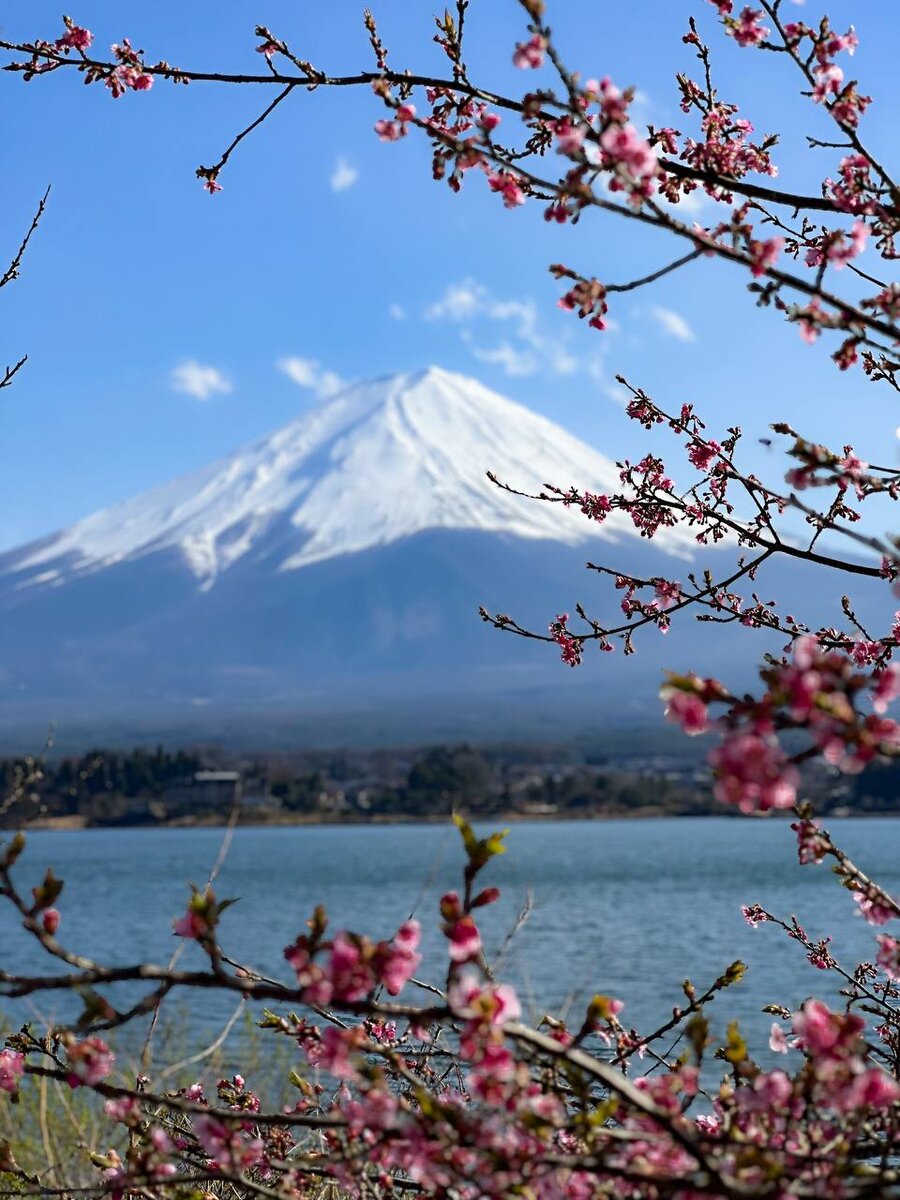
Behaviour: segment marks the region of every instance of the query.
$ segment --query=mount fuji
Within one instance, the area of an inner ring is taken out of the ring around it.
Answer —
[[[655,695],[662,663],[678,668],[758,655],[761,646],[695,632],[677,646],[649,630],[635,664],[599,653],[585,674],[567,672],[550,647],[499,634],[478,621],[477,606],[504,611],[539,628],[580,597],[589,609],[597,577],[584,574],[584,561],[600,557],[637,574],[683,576],[697,547],[690,536],[671,531],[648,547],[619,513],[598,527],[564,506],[530,502],[490,484],[486,470],[524,491],[538,491],[545,482],[609,492],[619,481],[615,463],[556,425],[467,378],[432,368],[350,386],[278,431],[209,466],[81,520],[71,527],[0,556],[0,710],[9,731],[57,721],[95,737],[120,731],[182,737],[279,727],[282,738],[391,739],[468,735],[501,736],[547,727],[549,718],[590,729],[600,720],[633,723],[659,710]]]

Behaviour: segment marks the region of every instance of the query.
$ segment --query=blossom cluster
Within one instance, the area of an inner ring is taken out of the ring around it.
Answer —
[[[595,994],[578,1025],[548,1014],[536,1030],[522,1023],[522,1006],[513,987],[494,978],[473,913],[497,901],[497,888],[474,889],[475,878],[504,847],[501,833],[482,837],[457,817],[465,851],[464,892],[447,891],[438,904],[449,972],[445,991],[429,986],[437,1001],[429,1007],[385,1005],[377,993],[381,986],[395,994],[410,978],[417,959],[418,926],[408,921],[389,943],[341,932],[330,939],[321,909],[285,956],[297,972],[297,987],[282,989],[287,1014],[266,1009],[259,1025],[295,1044],[312,1077],[294,1070],[295,1102],[273,1112],[240,1072],[219,1080],[212,1096],[201,1081],[160,1096],[143,1076],[132,1086],[110,1085],[114,1056],[98,1034],[33,1036],[27,1026],[0,1051],[0,1091],[17,1096],[32,1072],[100,1093],[105,1118],[128,1133],[124,1147],[90,1155],[99,1194],[118,1200],[136,1191],[154,1200],[199,1174],[213,1188],[222,1183],[246,1198],[328,1180],[350,1196],[388,1197],[409,1183],[425,1194],[473,1196],[472,1181],[492,1200],[526,1186],[539,1195],[585,1200],[616,1193],[657,1200],[672,1194],[765,1196],[769,1179],[804,1195],[826,1176],[838,1200],[854,1198],[854,1148],[875,1131],[888,1131],[900,1098],[900,1083],[870,1051],[863,1015],[808,999],[796,1012],[780,1008],[769,1042],[772,1052],[800,1057],[796,1070],[760,1068],[734,1021],[721,1044],[713,1038],[703,1009],[715,995],[740,982],[745,966],[736,961],[704,992],[685,981],[685,1000],[659,1032],[643,1036],[621,1023],[622,1000]],[[196,891],[195,918],[205,910],[211,919],[198,937],[218,965],[201,985],[226,987],[242,977],[251,997],[254,978],[270,1003],[279,986],[246,973],[226,975],[217,941],[223,905]],[[839,970],[826,938],[813,944],[795,919],[787,925],[756,905],[745,910],[748,921],[780,923],[821,970]],[[653,1050],[653,1071],[630,1078],[629,1066],[680,1025],[688,1048],[677,1062]],[[897,939],[881,933],[876,958],[890,988],[900,975]],[[857,975],[853,997],[873,998],[886,1023],[874,1032],[887,1052],[893,1038],[890,1009]],[[818,836],[834,852],[828,835],[804,817],[802,843],[811,848]],[[711,1048],[728,1069],[717,1088],[708,1082]],[[357,1024],[327,1011],[331,1004],[358,1009]],[[297,1003],[314,1008],[318,1025],[292,1010]]]
[[[714,790],[717,798],[748,812],[794,807],[800,775],[774,734],[780,729],[803,729],[826,761],[848,773],[856,773],[876,757],[900,754],[900,728],[894,720],[881,715],[900,691],[900,672],[894,663],[873,673],[859,670],[852,654],[836,650],[823,650],[815,636],[796,639],[790,658],[759,671],[767,690],[758,698],[733,699],[717,680],[702,680],[695,675],[672,676],[663,691],[667,717],[691,734],[706,732],[713,725],[708,712],[710,703],[723,702],[728,709],[718,721],[723,741],[709,753],[715,779]],[[800,825],[801,861],[817,857],[815,830],[808,822]],[[862,709],[859,702],[867,695],[873,711]]]
[[[570,633],[568,627],[569,613],[557,614],[556,618],[549,626],[550,635],[560,648],[561,660],[571,667],[576,667],[581,664],[583,656],[582,641]]]
[[[340,931],[330,940],[324,940],[325,926],[324,915],[318,912],[311,922],[311,934],[301,934],[284,952],[284,957],[295,972],[304,1002],[312,1005],[355,1004],[366,999],[381,985],[392,995],[398,994],[413,975],[421,959],[417,951],[420,934],[420,924],[413,919],[404,923],[391,941],[371,942],[366,936]]]
[[[815,231],[804,215],[801,230],[757,203],[757,197],[798,214],[805,206],[787,192],[742,183],[750,175],[774,178],[776,135],[754,139],[754,123],[732,103],[721,98],[712,80],[710,51],[693,20],[683,42],[694,49],[703,67],[701,82],[679,73],[681,109],[699,122],[694,134],[669,127],[641,131],[632,111],[636,91],[599,74],[567,72],[544,21],[544,3],[527,4],[529,34],[512,47],[512,63],[528,75],[550,67],[559,84],[508,97],[476,86],[467,78],[462,47],[463,23],[444,13],[435,40],[450,62],[452,78],[422,77],[414,86],[411,73],[390,70],[386,48],[370,13],[364,18],[378,71],[352,80],[369,85],[390,111],[374,125],[380,139],[396,143],[416,127],[431,141],[433,176],[459,191],[464,174],[475,167],[506,208],[517,209],[533,197],[542,201],[547,221],[563,224],[578,219],[587,207],[616,208],[609,198],[619,193],[652,224],[679,237],[694,237],[697,254],[718,255],[743,263],[760,286],[763,303],[784,314],[809,341],[828,329],[844,335],[832,358],[843,371],[860,362],[871,379],[893,378],[898,369],[885,345],[894,341],[878,307],[893,304],[885,289],[848,307],[820,291],[822,269],[843,267],[860,256],[872,237],[882,257],[892,258],[900,222],[890,178],[854,132],[869,102],[836,61],[858,45],[855,31],[837,32],[825,17],[817,24],[769,19],[763,9],[712,0],[727,33],[739,46],[786,52],[808,84],[808,94],[854,137],[839,167],[839,179],[822,182],[832,211],[856,216],[851,228],[824,226]],[[32,57],[8,64],[26,78],[69,65],[121,97],[125,90],[148,90],[157,75],[184,83],[193,76],[162,61],[149,67],[127,38],[114,45],[108,63],[85,57],[94,40],[91,31],[67,18],[62,37],[4,46],[29,52]],[[310,89],[348,84],[297,56],[283,39],[261,24],[256,49],[269,63],[272,81],[304,82]],[[735,206],[725,220],[689,227],[655,201],[660,194],[675,206],[699,187],[718,205]],[[610,284],[579,278],[562,302],[602,330]],[[779,263],[783,251],[802,258],[817,275],[811,299],[805,282],[787,277]],[[210,193],[222,190],[218,177],[233,148],[259,121],[243,132],[216,165],[196,172]],[[524,143],[519,146],[513,133],[498,142],[493,136],[503,111],[521,117]],[[565,161],[561,172],[547,171],[549,148]],[[782,293],[799,287],[805,295],[791,302]],[[226,82],[247,82],[253,77],[216,75]],[[415,100],[422,91],[429,109],[420,114]],[[822,208],[817,198],[809,198],[809,207]],[[762,225],[775,224],[772,236]]]

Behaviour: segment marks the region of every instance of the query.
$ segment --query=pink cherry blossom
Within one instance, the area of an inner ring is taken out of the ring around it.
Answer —
[[[68,1080],[69,1086],[75,1088],[83,1084],[90,1086],[103,1081],[112,1071],[116,1059],[104,1041],[93,1035],[79,1042],[71,1042],[66,1048],[69,1069]]]
[[[393,142],[406,135],[406,127],[398,121],[394,121],[386,118],[382,118],[375,122],[374,128],[380,140],[384,142]]]
[[[19,1082],[24,1074],[25,1062],[24,1056],[20,1052],[4,1049],[0,1051],[0,1090],[10,1093],[15,1093],[18,1087]]]
[[[788,1053],[789,1045],[786,1035],[782,1026],[779,1022],[773,1022],[768,1043],[771,1050],[777,1053]]]
[[[875,887],[871,887],[853,891],[853,900],[859,905],[859,910],[867,922],[873,925],[880,926],[897,917],[896,911],[888,896]]]
[[[830,114],[840,125],[853,129],[857,128],[861,117],[871,103],[872,97],[859,94],[853,84],[848,84],[838,96],[832,102],[829,109]]]
[[[782,749],[774,740],[750,733],[729,733],[720,746],[710,752],[709,761],[715,773],[714,794],[722,802],[734,805],[748,813],[792,807],[796,799],[796,791],[799,779],[796,769],[788,761]]]
[[[666,719],[678,724],[690,737],[705,733],[709,730],[710,724],[707,705],[697,694],[673,688],[668,690],[667,703],[665,713]]]
[[[92,45],[93,35],[89,30],[74,24],[70,24],[65,35],[55,41],[56,48],[70,48],[84,52]]]
[[[519,69],[537,69],[543,65],[547,44],[543,36],[536,34],[526,42],[517,44],[513,57],[513,64]]]
[[[600,137],[600,146],[606,153],[611,163],[623,165],[637,182],[641,182],[655,175],[657,168],[656,154],[647,141],[639,135],[632,125],[611,124]]]
[[[876,713],[883,714],[900,693],[900,667],[895,663],[891,663],[883,670],[875,675],[875,685],[872,692],[872,706]]]
[[[421,955],[416,952],[420,936],[420,923],[412,919],[402,925],[387,949],[385,959],[379,970],[379,978],[391,995],[397,995],[413,975],[421,960]]]
[[[680,583],[663,579],[656,579],[654,583],[654,592],[660,607],[665,610],[678,603],[681,599],[682,591]]]
[[[755,904],[742,907],[742,913],[746,922],[751,928],[755,929],[761,924],[766,922],[770,919],[760,905]]]
[[[563,662],[574,668],[581,664],[583,656],[583,643],[577,638],[571,635],[567,627],[569,617],[568,613],[558,615],[555,621],[550,623],[549,630],[552,638],[560,647],[560,656]]]
[[[208,921],[202,914],[193,908],[189,907],[185,914],[179,919],[173,923],[173,927],[175,935],[182,938],[198,940],[207,934],[211,930]]]
[[[711,463],[719,456],[721,449],[719,443],[713,440],[706,442],[695,440],[688,447],[688,457],[692,464],[700,471],[707,471]]]
[[[818,969],[822,970],[831,969],[834,965],[834,960],[828,949],[828,944],[832,941],[832,937],[827,937],[813,945],[807,954],[807,958],[811,965]]]
[[[801,338],[809,344],[813,344],[819,336],[824,320],[824,313],[817,299],[813,299],[807,306],[797,310],[796,319]],[[802,474],[802,472],[788,472],[786,478],[792,483],[790,476]],[[806,485],[798,482],[794,486],[801,487]]]
[[[871,1068],[855,1075],[843,1096],[839,1106],[842,1111],[853,1113],[866,1108],[887,1108],[895,1104],[900,1097],[900,1085],[882,1069]]]
[[[113,1097],[104,1103],[104,1111],[111,1120],[128,1124],[137,1123],[140,1116],[140,1109],[138,1101],[133,1097],[129,1096]]]
[[[307,1056],[311,1064],[320,1068],[338,1079],[351,1079],[356,1077],[358,1073],[354,1058],[364,1043],[366,1034],[360,1026],[343,1029],[329,1026],[322,1032],[320,1041],[308,1049]]]
[[[366,1023],[366,1028],[369,1035],[373,1040],[386,1043],[390,1043],[396,1040],[397,1034],[397,1030],[396,1023],[392,1021],[384,1021],[368,1019]]]
[[[327,967],[327,974],[331,985],[333,1001],[353,1003],[363,1000],[376,987],[376,980],[372,968],[364,958],[362,946],[348,934],[340,932],[334,938]]]
[[[829,850],[829,840],[822,834],[820,823],[813,820],[803,819],[795,823],[791,827],[797,834],[799,863],[803,865],[821,862]]]
[[[556,141],[557,152],[571,157],[576,156],[582,151],[587,130],[585,125],[573,123],[568,117],[555,123],[553,130]]]
[[[458,1016],[477,1021],[484,1021],[491,1025],[498,1025],[515,1020],[521,1015],[521,1007],[514,989],[508,985],[482,985],[473,973],[467,972],[451,984],[447,997],[450,1007]]]
[[[753,9],[748,6],[743,9],[731,30],[733,36],[738,45],[743,47],[760,45],[766,38],[770,31],[760,23],[764,15],[762,11]]]
[[[462,916],[452,927],[449,934],[450,943],[449,952],[451,960],[456,963],[465,963],[478,958],[482,949],[482,943],[479,931],[471,916]]]
[[[503,199],[504,207],[511,209],[515,208],[525,203],[525,194],[521,186],[521,180],[511,172],[505,171],[489,172],[487,176],[488,183],[492,191],[500,193]]]
[[[463,909],[462,902],[457,892],[451,891],[444,894],[441,898],[439,903],[439,907],[441,915],[445,921],[454,922],[458,920],[463,914]]]
[[[805,1002],[800,1011],[793,1015],[793,1028],[798,1037],[800,1045],[814,1058],[845,1057],[857,1050],[865,1024],[862,1018],[854,1014],[840,1014],[831,1012],[823,1002],[813,999]]]
[[[837,270],[842,269],[845,265],[864,251],[869,233],[868,226],[863,222],[858,220],[853,223],[850,238],[842,236],[831,244],[826,252],[826,256],[831,265]]]
[[[598,523],[602,522],[612,511],[612,507],[609,497],[603,494],[596,494],[586,491],[579,497],[579,505],[582,513]]]
[[[741,1113],[768,1113],[772,1111],[783,1111],[787,1108],[793,1092],[792,1082],[785,1072],[778,1070],[761,1073],[754,1078],[750,1087],[740,1089],[735,1096],[737,1106]]]
[[[263,1155],[264,1145],[261,1139],[247,1136],[235,1125],[221,1121],[211,1116],[202,1115],[193,1119],[192,1126],[198,1142],[209,1157],[223,1169],[232,1171],[241,1172],[259,1163]]]
[[[751,273],[755,276],[761,276],[776,263],[784,245],[784,239],[780,237],[774,237],[763,241],[751,241],[748,248],[751,260]]]
[[[893,982],[900,982],[900,942],[895,938],[885,934],[879,934],[876,939],[879,946],[876,961],[878,965]]]
[[[822,103],[830,96],[839,92],[844,78],[844,71],[834,63],[827,62],[819,64],[813,68],[813,73],[816,80],[812,93],[813,98],[816,103]]]

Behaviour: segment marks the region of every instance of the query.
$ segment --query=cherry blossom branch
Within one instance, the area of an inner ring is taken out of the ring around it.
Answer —
[[[197,177],[206,180],[205,186],[211,193],[221,189],[216,182],[218,174],[226,165],[232,153],[241,142],[267,119],[274,111],[292,92],[296,84],[290,82],[276,97],[257,118],[239,133],[235,137],[222,154],[216,164],[211,167],[199,166],[196,171]]]
[[[640,1053],[683,1023],[689,1016],[702,1012],[706,1005],[714,1000],[718,993],[741,980],[746,970],[745,964],[738,959],[701,994],[697,995],[691,984],[687,980],[684,987],[688,1003],[684,1006],[676,1006],[671,1017],[651,1033],[635,1038],[630,1038],[612,1060],[613,1065],[619,1065],[632,1056]]]
[[[895,200],[898,194],[898,187],[881,164],[863,144],[858,135],[856,121],[845,118],[843,106],[839,110],[837,99],[825,99],[825,106],[838,125],[850,145],[871,164],[878,174],[884,186]],[[772,20],[782,38],[783,47],[799,70],[811,89],[810,94],[815,95],[822,85],[822,81],[810,70],[809,61],[802,58],[797,51],[800,42],[788,36],[786,29],[779,16],[778,5],[770,0],[760,0],[764,9]],[[900,215],[895,211],[889,215],[896,216]]]
[[[541,92],[541,101],[555,105],[553,109],[532,106],[521,100],[455,77],[388,69],[341,74],[328,74],[315,69],[309,74],[291,75],[274,67],[266,74],[247,72],[207,71],[171,67],[168,63],[148,64],[142,66],[147,75],[178,83],[210,83],[231,86],[276,86],[313,91],[322,88],[370,87],[384,82],[391,87],[419,87],[439,90],[450,89],[471,100],[481,101],[517,115],[532,114],[543,120],[553,120],[565,105],[550,94]],[[660,157],[660,166],[667,173],[679,178],[731,191],[750,199],[776,204],[797,211],[806,209],[840,215],[844,212],[832,199],[812,193],[797,193],[699,169],[675,159]],[[0,49],[15,54],[31,54],[38,48],[42,59],[53,69],[66,68],[101,76],[116,68],[116,61],[87,57],[72,58],[49,43],[12,41],[0,38]],[[10,62],[1,67],[6,71],[27,75],[30,68],[25,64]],[[900,205],[884,208],[889,215],[900,217]]]
[[[9,265],[0,277],[0,289],[19,277],[19,273],[22,261],[32,237],[37,230],[44,213],[51,189],[49,184],[38,204],[37,208],[32,218],[30,225]]]
[[[643,286],[653,283],[702,256],[703,250],[699,248],[684,255],[665,266],[641,278],[620,284],[605,284],[605,292],[610,293],[622,293],[634,290]]]
[[[517,65],[537,66],[546,52],[568,93],[564,102],[546,90],[517,101],[467,84],[460,76],[461,46],[452,21],[438,22],[440,41],[453,65],[454,79],[390,71],[371,16],[366,18],[380,70],[349,76],[330,77],[293,55],[287,46],[262,26],[258,29],[270,74],[263,76],[184,72],[165,62],[150,64],[128,43],[114,47],[115,60],[90,59],[86,53],[93,35],[69,21],[66,34],[54,42],[0,43],[7,51],[30,54],[29,61],[8,63],[6,69],[19,71],[26,77],[72,65],[92,81],[102,81],[118,96],[126,89],[147,90],[156,75],[180,82],[210,80],[226,83],[279,83],[282,88],[279,101],[301,84],[307,88],[371,85],[400,117],[399,121],[378,122],[383,137],[391,141],[405,133],[407,125],[420,127],[448,155],[464,166],[493,163],[502,170],[490,185],[504,191],[507,205],[519,204],[523,186],[534,195],[555,196],[553,219],[566,219],[566,203],[571,197],[578,209],[591,206],[641,220],[691,241],[704,251],[734,262],[769,280],[768,303],[781,287],[797,291],[814,301],[810,310],[786,310],[790,320],[831,322],[830,327],[850,329],[851,340],[841,352],[845,359],[861,341],[883,351],[871,338],[872,333],[893,340],[899,335],[896,325],[822,288],[821,271],[813,284],[774,267],[774,244],[753,241],[749,226],[743,226],[744,247],[683,224],[653,201],[649,188],[638,188],[628,165],[611,162],[612,186],[629,190],[637,205],[617,206],[598,196],[585,177],[588,167],[582,146],[593,144],[602,155],[613,156],[610,134],[618,128],[626,141],[630,126],[620,127],[628,100],[599,129],[583,120],[584,91],[562,63],[547,26],[534,18],[532,48]],[[451,97],[454,104],[489,104],[521,114],[535,130],[527,153],[542,152],[547,140],[564,128],[568,142],[559,148],[577,163],[564,180],[545,179],[513,162],[521,156],[496,146],[486,125],[481,138],[463,139],[453,130],[472,126],[451,127],[432,116],[427,122],[417,117],[407,98],[415,87],[425,87],[431,95]],[[217,175],[235,146],[273,111],[274,103],[231,143],[217,166],[197,170],[211,192],[218,189]],[[725,185],[718,199],[740,190],[739,180],[697,168],[712,194],[720,181]],[[718,103],[708,77],[708,55],[692,26],[691,40],[699,47],[707,68],[707,96],[699,106],[707,118]],[[646,174],[648,181],[658,169],[662,178],[681,177],[678,164],[667,158]],[[283,75],[271,61],[281,56],[302,70],[300,76]],[[737,215],[720,228],[738,234]],[[687,93],[687,110],[699,102],[696,94]],[[786,200],[773,192],[764,198],[773,204]],[[825,303],[832,312],[819,318],[820,304]],[[757,153],[760,165],[767,161],[765,148]],[[836,200],[835,211],[847,210]],[[619,101],[610,93],[609,104]]]

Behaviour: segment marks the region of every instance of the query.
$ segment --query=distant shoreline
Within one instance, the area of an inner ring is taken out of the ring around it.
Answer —
[[[518,824],[531,822],[542,823],[570,823],[588,821],[643,821],[661,819],[674,819],[692,821],[714,818],[737,819],[748,816],[736,810],[712,811],[701,813],[673,813],[657,807],[648,807],[620,813],[578,813],[570,812],[546,813],[501,812],[471,816],[476,823]],[[301,815],[291,819],[247,820],[238,822],[238,828],[271,829],[301,827],[355,827],[429,825],[446,825],[450,818],[450,813],[442,815],[386,814],[364,817],[355,814],[345,817],[324,814],[320,816]],[[84,832],[100,830],[138,830],[165,829],[170,831],[227,828],[228,822],[225,818],[114,824],[88,823],[79,817],[61,817],[35,820],[21,827],[24,832]],[[893,818],[900,816],[898,812],[851,811],[843,809],[819,815],[828,820]],[[790,819],[794,815],[791,810],[775,811],[764,814],[749,814],[755,819],[762,817],[778,820]]]

